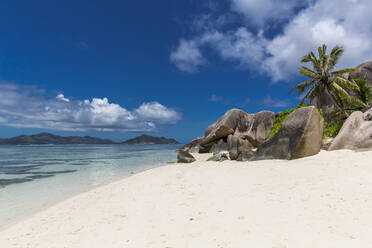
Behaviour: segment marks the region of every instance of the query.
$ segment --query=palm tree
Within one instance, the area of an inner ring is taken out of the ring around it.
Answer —
[[[343,75],[347,73],[352,73],[356,70],[349,68],[340,70],[332,71],[338,62],[344,51],[343,47],[337,46],[333,48],[330,54],[326,55],[326,44],[318,47],[318,56],[317,58],[313,52],[310,52],[303,57],[301,61],[303,63],[311,63],[313,68],[309,69],[308,67],[302,66],[299,69],[298,73],[309,78],[309,79],[293,87],[291,91],[297,91],[300,95],[305,94],[302,100],[303,103],[307,99],[312,100],[315,98],[328,93],[336,107],[344,114],[348,117],[348,113],[345,110],[345,104],[350,104],[352,97],[349,93],[349,90],[359,90],[357,83],[352,79],[346,79]]]

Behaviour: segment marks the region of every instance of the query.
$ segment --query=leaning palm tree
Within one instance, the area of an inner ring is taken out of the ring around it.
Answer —
[[[346,74],[355,72],[355,69],[348,68],[340,70],[332,71],[338,62],[344,51],[343,47],[337,46],[333,48],[330,54],[326,54],[327,45],[323,45],[318,48],[318,57],[312,52],[310,52],[303,57],[301,61],[303,63],[312,63],[312,70],[302,65],[299,69],[299,74],[308,77],[309,79],[293,87],[291,91],[296,91],[301,95],[305,94],[301,102],[303,102],[307,99],[312,100],[325,94],[328,94],[331,98],[335,106],[344,114],[348,117],[348,113],[345,110],[345,105],[350,104],[352,97],[349,93],[349,90],[359,90],[358,86],[353,79],[348,79],[343,76]]]

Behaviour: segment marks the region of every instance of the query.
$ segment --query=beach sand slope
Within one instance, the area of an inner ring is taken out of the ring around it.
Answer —
[[[159,247],[164,248],[200,247],[204,248],[213,247],[235,248],[260,247],[280,248],[287,247],[300,248],[309,247],[371,247],[372,240],[372,152],[341,151],[323,152],[315,156],[291,161],[274,161],[240,162],[231,161],[219,162],[198,162],[191,164],[173,164],[149,170],[74,197],[38,213],[14,225],[0,233],[0,248],[52,248],[56,247],[79,248]]]

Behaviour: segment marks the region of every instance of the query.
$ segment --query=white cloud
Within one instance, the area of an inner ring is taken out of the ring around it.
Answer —
[[[263,61],[264,69],[276,80],[283,80],[287,77],[294,74],[299,64],[300,57],[310,50],[315,50],[318,46],[324,43],[331,47],[338,45],[342,45],[345,49],[345,53],[340,62],[340,67],[353,67],[363,62],[372,58],[372,15],[369,14],[372,10],[372,2],[365,0],[345,0],[333,1],[319,0],[315,5],[301,12],[284,28],[283,33],[274,38],[267,47],[267,51],[270,56]]]
[[[56,98],[46,99],[43,91],[33,87],[23,86],[11,83],[0,82],[0,121],[2,125],[21,127],[63,130],[76,131],[94,130],[105,131],[112,131],[116,130],[127,131],[150,131],[156,128],[155,123],[168,124],[172,124],[180,120],[180,114],[174,110],[168,108],[156,102],[148,103],[143,103],[139,109],[144,109],[147,105],[147,116],[136,110],[130,111],[115,103],[110,103],[107,98],[94,98],[91,100],[72,100],[65,98],[63,94],[59,94]]]
[[[56,96],[56,100],[57,99],[67,102],[71,102],[70,101],[67,97],[66,99],[63,94],[59,94]]]
[[[154,121],[161,123],[167,122],[168,123],[175,123],[181,119],[181,117],[180,113],[179,113],[174,110],[168,108],[161,104],[157,102],[151,102],[149,103],[144,103],[138,108],[135,111],[136,114],[143,119]]]
[[[344,46],[346,52],[340,61],[339,67],[353,67],[372,58],[372,0],[348,0],[330,1],[326,0],[308,1],[299,1],[289,0],[285,1],[263,0],[231,0],[232,10],[238,12],[255,21],[256,28],[251,29],[243,23],[239,27],[222,30],[217,28],[205,31],[188,41],[183,40],[183,42],[192,42],[194,49],[198,50],[199,57],[203,58],[202,51],[203,46],[208,46],[214,49],[222,59],[236,62],[248,68],[252,68],[271,77],[273,81],[288,80],[297,73],[301,57],[311,50],[316,50],[319,45],[326,44],[331,48],[336,45]],[[273,37],[269,26],[272,22],[281,24],[277,27]],[[193,62],[195,72],[199,64]],[[187,57],[182,62],[187,64]]]
[[[177,49],[173,50],[171,53],[170,58],[173,63],[175,63],[179,70],[191,73],[197,71],[199,66],[206,64],[206,60],[205,59],[202,55],[200,51],[198,42],[192,40],[188,41],[184,40],[181,40]]]
[[[232,10],[239,13],[243,14],[249,20],[250,24],[253,24],[257,26],[263,26],[269,21],[275,20],[276,22],[281,21],[288,19],[294,15],[297,8],[303,7],[307,5],[309,1],[305,0],[300,1],[298,0],[289,0],[285,1],[271,0],[231,0]]]

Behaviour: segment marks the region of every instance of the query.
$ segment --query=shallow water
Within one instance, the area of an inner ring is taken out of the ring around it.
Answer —
[[[180,145],[63,145],[47,145],[43,146],[0,146],[0,230],[20,219],[59,201],[93,188],[125,177],[137,172],[162,165],[170,161],[176,161],[175,151]]]

